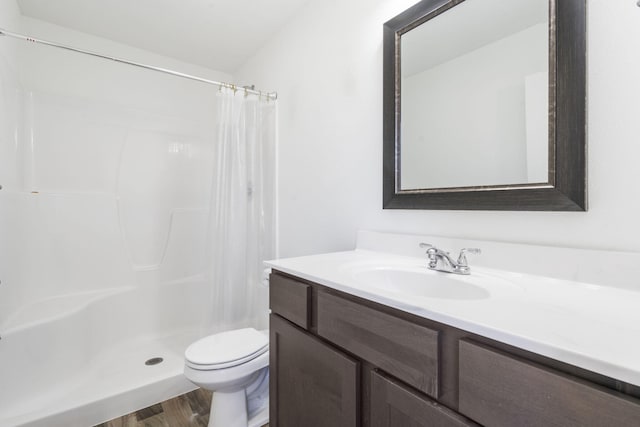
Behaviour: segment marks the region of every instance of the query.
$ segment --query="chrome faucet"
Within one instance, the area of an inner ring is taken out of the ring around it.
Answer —
[[[446,252],[428,243],[420,243],[420,248],[427,248],[426,252],[428,259],[428,268],[434,270],[448,273],[461,274],[466,275],[470,274],[470,268],[467,261],[466,254],[480,254],[482,250],[475,248],[463,248],[460,252],[457,261],[453,260],[448,252]]]

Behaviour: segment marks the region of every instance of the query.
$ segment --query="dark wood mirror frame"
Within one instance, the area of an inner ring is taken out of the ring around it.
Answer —
[[[554,211],[586,211],[587,204],[586,165],[586,0],[550,0],[549,36],[549,179],[547,184],[529,184],[502,186],[470,187],[451,189],[400,190],[400,41],[401,35],[464,1],[460,0],[423,0],[384,24],[383,99],[383,207],[387,209]]]

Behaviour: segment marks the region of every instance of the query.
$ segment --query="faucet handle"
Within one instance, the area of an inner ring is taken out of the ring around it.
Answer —
[[[425,248],[427,249],[426,254],[431,258],[435,256],[439,251],[440,250],[433,245],[428,243],[420,243],[419,246],[421,248]]]
[[[462,248],[460,252],[457,262],[458,266],[468,266],[466,255],[467,253],[476,255],[481,254],[481,249],[477,248]]]
[[[426,254],[427,254],[429,261],[429,265],[428,263],[429,268],[434,269],[436,268],[437,264],[437,259],[436,255],[438,251],[438,250],[434,245],[427,243],[420,243],[419,246],[421,248],[427,248]]]

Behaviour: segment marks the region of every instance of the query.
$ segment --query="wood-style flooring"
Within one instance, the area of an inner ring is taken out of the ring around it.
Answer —
[[[212,392],[201,389],[197,390],[151,406],[138,411],[96,426],[99,427],[206,427],[209,420],[210,407]]]

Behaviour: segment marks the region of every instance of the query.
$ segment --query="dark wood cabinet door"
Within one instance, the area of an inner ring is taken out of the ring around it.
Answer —
[[[270,427],[359,427],[359,402],[360,396],[359,383],[359,363],[278,316],[271,314],[270,322]]]
[[[467,341],[460,341],[459,409],[461,413],[487,426],[500,427],[522,426],[527,427],[622,427],[640,426],[640,401],[635,399],[564,374],[506,353]]]
[[[478,425],[432,400],[412,390],[396,381],[377,372],[371,371],[371,427],[469,427]]]

